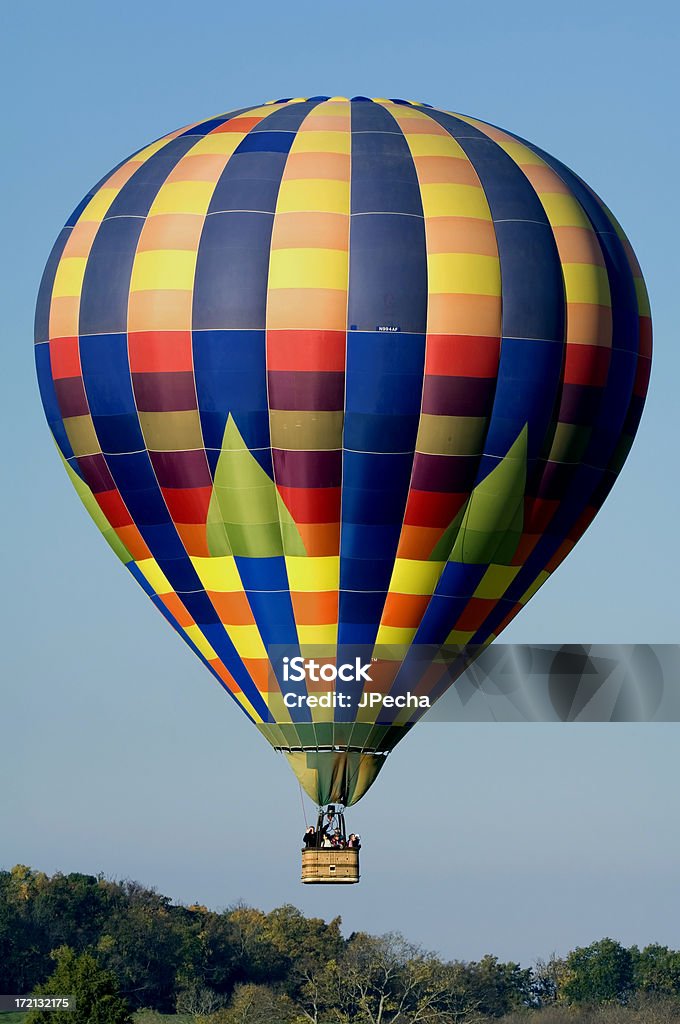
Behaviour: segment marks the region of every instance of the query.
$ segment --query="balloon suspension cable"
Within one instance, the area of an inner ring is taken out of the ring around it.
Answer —
[[[299,784],[300,797],[303,813],[305,824],[305,828],[309,827],[308,826],[308,822],[306,814],[306,810],[305,808],[303,794],[303,789],[301,784]]]

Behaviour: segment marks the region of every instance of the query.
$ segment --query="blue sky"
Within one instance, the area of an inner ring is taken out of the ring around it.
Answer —
[[[566,162],[599,192],[622,223],[638,254],[650,291],[655,331],[655,359],[647,407],[633,452],[608,503],[580,545],[503,637],[514,642],[679,642],[677,527],[680,501],[675,459],[680,361],[676,329],[678,198],[677,76],[678,9],[665,1],[484,4],[347,2],[343,5],[230,4],[213,0],[54,4],[35,2],[4,7],[3,95],[10,98],[4,121],[4,372],[0,383],[5,453],[3,624],[0,772],[0,865],[25,862],[47,871],[83,870],[139,879],[180,900],[224,907],[240,897],[265,908],[292,901],[309,913],[342,914],[347,929],[399,930],[448,956],[474,958],[488,951],[525,961],[609,934],[627,943],[657,941],[680,947],[677,794],[678,725],[424,725],[393,754],[383,776],[349,821],[364,834],[363,883],[350,891],[306,891],[297,882],[297,839],[304,823],[297,786],[287,768],[255,733],[122,569],[89,521],[60,466],[42,415],[33,369],[32,316],[39,279],[52,243],[68,214],[88,188],[125,155],[181,124],[281,95],[359,94],[417,99],[488,120],[523,135]]]

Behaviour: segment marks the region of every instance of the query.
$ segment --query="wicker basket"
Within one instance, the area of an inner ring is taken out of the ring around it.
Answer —
[[[328,849],[303,849],[302,854],[302,882],[308,884],[350,884],[359,882],[359,849]]]

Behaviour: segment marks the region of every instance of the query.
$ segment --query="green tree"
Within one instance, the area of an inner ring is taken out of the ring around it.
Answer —
[[[129,1004],[120,996],[117,982],[113,974],[103,968],[90,953],[76,954],[70,947],[63,946],[54,951],[52,956],[56,963],[55,972],[32,994],[47,996],[69,996],[75,998],[75,1010],[63,1011],[32,1011],[25,1017],[25,1024],[132,1024]]]
[[[48,876],[19,863],[9,871],[0,872],[0,989],[5,992],[29,992],[46,976],[51,967],[50,951],[56,943],[50,946],[43,927],[35,920],[34,907],[36,898],[49,883]]]
[[[659,995],[675,995],[680,994],[680,953],[658,944],[647,945],[641,952],[636,946],[631,949],[633,962],[634,986],[636,990],[645,993]]]
[[[263,927],[263,936],[271,945],[281,959],[281,984],[290,997],[297,998],[301,986],[306,983],[310,968],[336,960],[341,956],[346,944],[340,930],[341,918],[337,917],[327,923],[322,918],[308,918],[292,905],[285,905],[267,914]]]
[[[478,1007],[481,1013],[489,1017],[499,1017],[523,1006],[529,1005],[532,1000],[532,973],[530,969],[523,969],[515,962],[500,962],[495,956],[486,955],[480,961],[465,965],[464,970],[468,995],[471,1003]]]
[[[174,1010],[177,993],[176,976],[183,966],[192,960],[196,939],[195,930],[189,922],[189,914],[183,907],[173,907],[168,898],[133,882],[125,882],[119,888],[119,897],[97,942],[97,954],[103,965],[113,972],[119,980],[121,990],[134,1008],[151,1007],[170,1014]]]
[[[184,962],[177,973],[177,991],[191,985],[201,983],[212,990],[223,995],[231,993],[237,976],[239,961],[234,941],[234,935],[228,913],[217,914],[195,904],[186,910],[187,918],[185,924],[192,937],[185,949]]]
[[[252,983],[257,985],[276,984],[284,979],[290,967],[290,960],[274,941],[267,925],[267,915],[257,909],[243,905],[237,905],[229,910],[226,915],[232,969],[231,984]]]
[[[282,955],[290,962],[308,956],[315,960],[326,960],[339,956],[345,945],[341,932],[341,918],[337,917],[327,923],[321,918],[308,918],[294,906],[288,904],[269,912],[264,923],[264,934]]]
[[[559,995],[568,1003],[597,1004],[617,1002],[626,1004],[634,987],[634,966],[632,953],[618,942],[609,938],[605,938],[586,947],[579,947],[569,953],[565,962],[565,972]]]

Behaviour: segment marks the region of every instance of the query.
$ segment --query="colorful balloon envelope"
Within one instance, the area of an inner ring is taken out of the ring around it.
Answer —
[[[46,416],[73,485],[107,541],[157,607],[271,744],[284,752],[313,800],[351,804],[366,792],[389,752],[423,712],[407,706],[385,720],[382,698],[404,693],[405,665],[429,651],[415,684],[418,695],[436,698],[454,678],[446,651],[476,651],[498,636],[572,549],[608,494],[629,450],[640,419],[651,363],[651,323],[643,277],[623,231],[597,195],[565,165],[519,137],[469,117],[402,100],[322,97],[285,99],[235,111],[175,131],[126,159],[87,194],[62,230],[47,264],[38,299],[35,336],[38,377]],[[373,652],[371,680],[287,683],[283,657],[321,655],[336,666],[356,650]],[[305,696],[324,691],[345,695],[344,706],[309,706]]]

